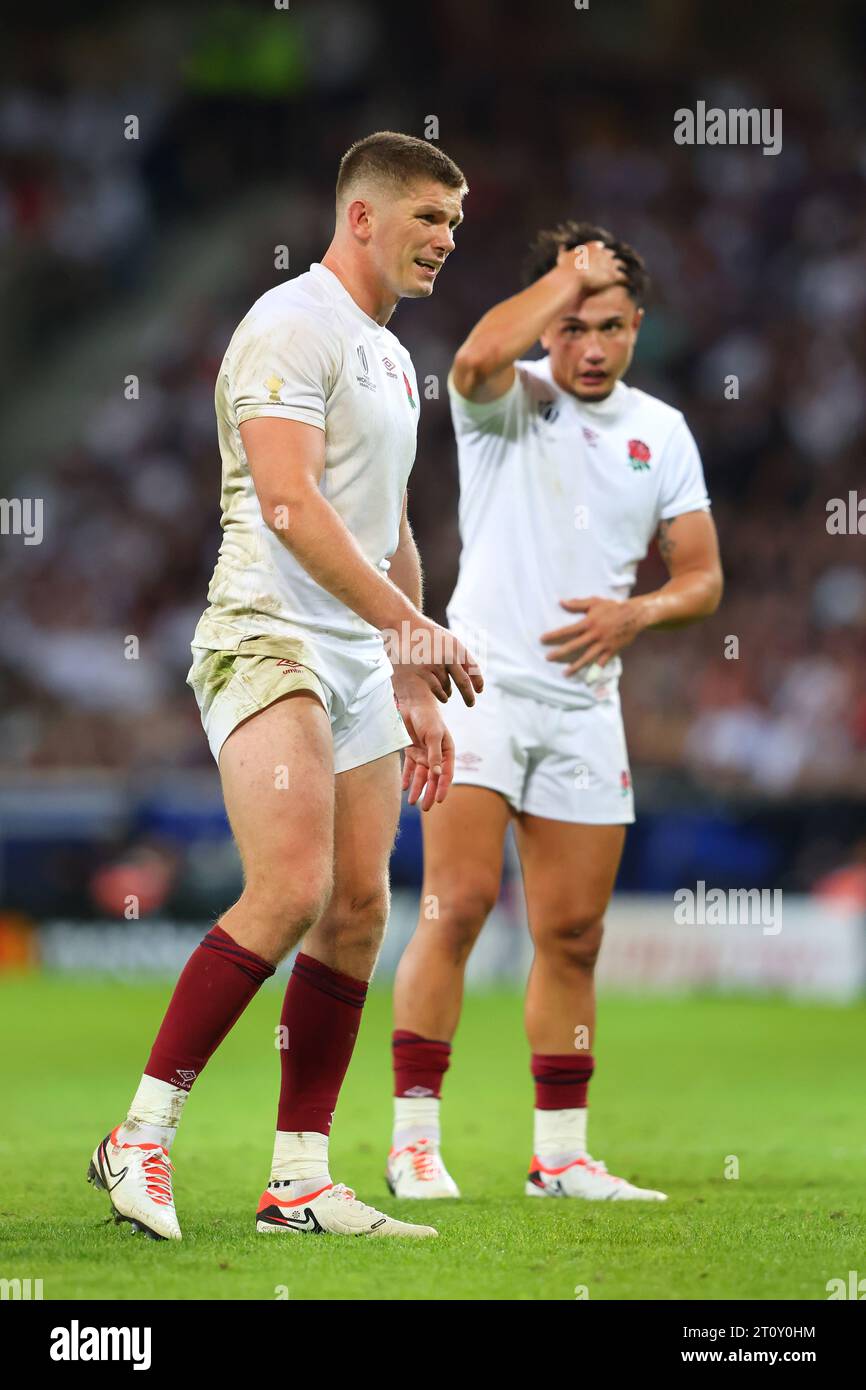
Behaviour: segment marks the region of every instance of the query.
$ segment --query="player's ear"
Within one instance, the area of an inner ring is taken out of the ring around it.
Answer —
[[[645,316],[645,311],[642,307],[636,309],[632,322],[632,327],[636,337],[637,336]]]
[[[372,230],[369,204],[365,200],[360,198],[352,201],[345,210],[350,229],[354,235],[363,240],[369,240]]]

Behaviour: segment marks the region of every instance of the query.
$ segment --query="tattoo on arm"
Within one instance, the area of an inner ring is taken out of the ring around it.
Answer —
[[[657,535],[657,539],[660,556],[667,566],[669,564],[676,542],[670,535],[670,528],[674,519],[662,520],[659,524]]]

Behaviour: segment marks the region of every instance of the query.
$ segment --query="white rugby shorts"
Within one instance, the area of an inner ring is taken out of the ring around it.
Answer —
[[[305,641],[261,636],[243,640],[235,651],[194,647],[187,682],[194,692],[213,757],[218,765],[221,748],[230,734],[242,722],[289,693],[306,690],[318,698],[329,715],[333,737],[335,774],[347,771],[412,744],[396,705],[391,680],[391,667],[385,655],[378,664],[339,662],[332,653],[312,646]]]
[[[591,824],[631,824],[635,819],[632,785],[618,691],[588,708],[568,709],[507,691],[488,679],[473,708],[466,707],[458,694],[451,697],[443,713],[456,747],[454,784],[486,787],[501,793],[515,811],[561,821]]]

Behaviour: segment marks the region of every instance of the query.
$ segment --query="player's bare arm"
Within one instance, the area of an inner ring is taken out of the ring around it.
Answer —
[[[527,288],[497,305],[481,318],[455,356],[452,372],[453,385],[464,398],[477,402],[492,401],[505,394],[513,384],[516,361],[526,355],[553,319],[569,307],[577,311],[587,297],[623,282],[623,268],[612,251],[600,242],[593,242],[583,247],[560,249],[556,266]]]
[[[400,521],[398,547],[390,559],[389,577],[418,611],[423,611],[423,571],[420,557],[408,517],[408,493],[404,491]]]
[[[716,529],[709,511],[694,511],[660,523],[657,534],[659,551],[670,577],[666,584],[654,591],[622,601],[593,597],[561,600],[561,606],[568,611],[585,615],[580,621],[543,634],[541,640],[552,648],[546,660],[566,663],[566,674],[571,675],[593,663],[602,667],[646,629],[680,627],[709,616],[716,611],[722,596],[723,580]]]
[[[319,484],[325,468],[325,434],[315,426],[274,417],[257,417],[240,424],[240,433],[265,522],[317,583],[377,629],[399,635],[398,666],[407,665],[442,703],[449,699],[451,678],[468,706],[484,685],[473,658],[452,635],[419,612],[404,592],[369,563],[348,528],[320,491]]]
[[[408,791],[409,805],[420,801],[421,810],[427,811],[437,802],[443,801],[453,778],[454,764],[454,745],[431,691],[410,666],[395,667],[393,683],[402,719],[413,742],[404,752],[402,788]],[[407,496],[404,492],[398,547],[390,561],[390,578],[420,612],[423,606],[423,576],[420,558],[408,518]],[[450,694],[450,679],[445,675]]]

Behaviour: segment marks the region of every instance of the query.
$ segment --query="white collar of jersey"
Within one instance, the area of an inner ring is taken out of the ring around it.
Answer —
[[[619,413],[626,405],[629,389],[621,380],[617,382],[612,392],[604,399],[597,401],[581,400],[572,393],[563,390],[553,378],[549,355],[540,359],[530,360],[526,364],[544,378],[561,397],[570,402],[578,409],[598,418],[609,419]]]
[[[387,331],[367,314],[357,303],[340,280],[331,270],[320,263],[313,262],[310,267],[310,271],[322,284],[330,294],[332,298],[339,301],[355,313],[365,326],[380,333]]]

